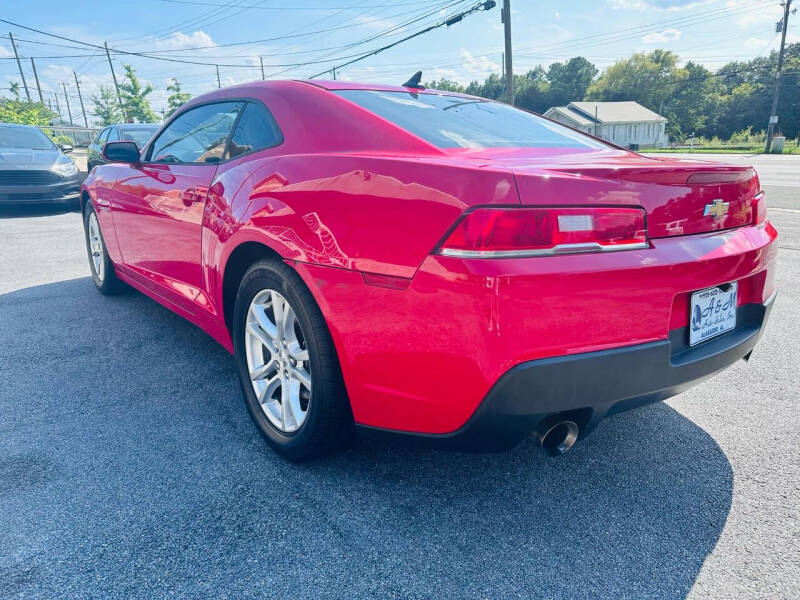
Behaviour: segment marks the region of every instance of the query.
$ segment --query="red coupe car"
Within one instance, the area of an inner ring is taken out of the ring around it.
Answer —
[[[98,166],[82,186],[82,205],[91,270],[99,291],[112,294],[124,281],[200,327],[235,355],[247,406],[257,426],[275,450],[294,461],[343,448],[358,426],[470,449],[507,449],[533,434],[549,452],[562,453],[609,415],[673,396],[752,353],[775,297],[776,231],[767,220],[764,194],[753,168],[644,157],[522,110],[481,98],[411,87],[312,81],[271,81],[240,85],[201,96],[181,107],[141,151],[131,142],[106,143],[103,153],[110,164]]]

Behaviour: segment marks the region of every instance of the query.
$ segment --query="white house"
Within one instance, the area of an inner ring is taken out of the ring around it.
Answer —
[[[664,147],[669,143],[665,130],[667,119],[632,100],[622,102],[573,102],[563,107],[552,107],[545,112],[544,116],[604,139],[623,147],[640,146]]]

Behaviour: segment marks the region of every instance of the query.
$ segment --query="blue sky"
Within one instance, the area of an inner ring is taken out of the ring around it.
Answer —
[[[362,53],[398,39],[477,3],[471,0],[109,0],[5,2],[1,18],[61,36],[126,51],[148,53],[177,60],[232,65],[219,67],[223,86],[260,78],[259,59],[263,60],[267,77],[303,78],[345,61],[342,57]],[[694,60],[714,69],[728,61],[749,59],[778,47],[779,39],[773,28],[782,13],[778,0],[604,0],[554,1],[512,0],[515,73],[582,54],[602,68],[631,53],[661,47],[676,51],[683,61]],[[339,71],[339,78],[399,84],[420,68],[426,80],[445,77],[465,83],[500,71],[503,37],[499,7],[471,15],[450,28],[441,28]],[[1,36],[11,31],[17,39],[29,86],[34,86],[29,57],[35,57],[42,87],[51,95],[57,90],[64,114],[64,81],[75,121],[80,110],[72,72],[77,71],[89,112],[88,96],[112,82],[105,56],[93,49],[0,23]],[[127,61],[135,66],[140,77],[157,88],[150,97],[156,110],[163,108],[167,95],[165,84],[175,75],[193,95],[217,87],[216,67],[134,57],[113,57],[119,74]],[[20,79],[8,38],[0,36],[0,88]],[[800,13],[789,27],[789,41],[800,41]],[[280,65],[313,61],[317,64],[293,67]],[[374,40],[346,47],[374,36]]]

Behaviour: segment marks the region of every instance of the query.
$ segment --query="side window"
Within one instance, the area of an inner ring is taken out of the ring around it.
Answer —
[[[111,142],[120,141],[120,140],[117,127],[110,127],[109,130],[108,136],[106,141]]]
[[[233,134],[230,141],[226,158],[234,158],[240,155],[257,150],[261,150],[278,145],[284,140],[273,117],[267,108],[260,103],[250,102],[246,106]]]
[[[150,162],[173,163],[200,163],[217,162],[222,159],[230,132],[237,117],[243,106],[243,102],[221,102],[192,108],[174,119],[151,145],[149,156]]]

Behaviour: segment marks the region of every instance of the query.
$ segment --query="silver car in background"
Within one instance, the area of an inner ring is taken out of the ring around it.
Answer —
[[[64,145],[59,148],[50,138],[36,127],[27,125],[0,123],[0,204],[35,204],[76,202],[79,197],[82,176],[74,161],[64,154],[72,151],[72,146]]]

